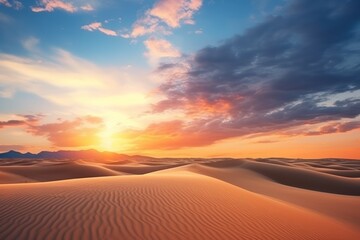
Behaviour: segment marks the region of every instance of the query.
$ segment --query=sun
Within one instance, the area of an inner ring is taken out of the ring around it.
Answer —
[[[120,135],[121,129],[118,128],[118,124],[110,122],[106,122],[106,123],[98,135],[99,137],[99,142],[97,146],[95,146],[95,148],[101,151],[122,152],[126,151],[127,147],[129,146],[129,142],[127,140],[124,136]]]

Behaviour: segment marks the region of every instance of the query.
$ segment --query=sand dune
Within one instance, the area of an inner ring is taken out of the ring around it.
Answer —
[[[360,239],[360,198],[357,193],[359,161],[329,160],[310,161],[281,159],[244,160],[228,159],[191,160],[187,159],[146,159],[146,162],[127,161],[108,163],[100,163],[81,161],[53,161],[49,160],[35,161],[29,164],[19,161],[0,166],[0,199],[0,239],[242,239]],[[352,171],[352,176],[339,176],[336,171]],[[342,165],[349,170],[338,170]]]
[[[201,165],[194,165],[187,167],[187,170],[199,173],[204,175],[213,177],[226,182],[258,194],[264,195],[280,201],[311,210],[350,224],[360,229],[360,213],[353,209],[360,209],[360,197],[329,193],[298,188],[278,183],[256,172],[247,169],[239,168],[230,168],[222,169]]]
[[[20,177],[34,181],[51,181],[67,179],[92,177],[109,176],[119,175],[119,173],[103,167],[99,166],[80,164],[73,162],[67,162],[63,163],[47,164],[43,165],[37,164],[29,166],[5,166],[7,167],[0,166],[0,172],[2,172],[10,174],[14,174]],[[2,179],[0,177],[0,183],[2,183]]]

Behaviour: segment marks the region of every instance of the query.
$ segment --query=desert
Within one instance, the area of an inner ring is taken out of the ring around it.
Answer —
[[[123,158],[119,161],[113,160],[33,159],[0,159],[0,239],[7,239],[252,239],[358,239],[360,235],[360,181],[359,177],[360,162],[356,160],[332,159],[310,160],[290,159],[163,159],[140,157]]]

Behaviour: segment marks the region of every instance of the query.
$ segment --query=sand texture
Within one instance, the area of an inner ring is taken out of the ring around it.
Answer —
[[[26,159],[0,159],[0,239],[8,240],[37,239],[185,239],[308,239],[345,240],[360,239],[360,161],[335,159],[310,160],[288,159],[154,159],[114,161],[55,160],[47,159],[34,160]]]

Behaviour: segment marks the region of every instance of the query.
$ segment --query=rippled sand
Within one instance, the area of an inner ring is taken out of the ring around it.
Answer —
[[[320,160],[263,159],[259,160],[215,159],[165,159],[141,160],[129,162],[106,162],[102,163],[78,161],[40,160],[10,160],[0,160],[0,235],[0,239],[185,239],[356,239],[360,239],[360,161],[332,159]]]

